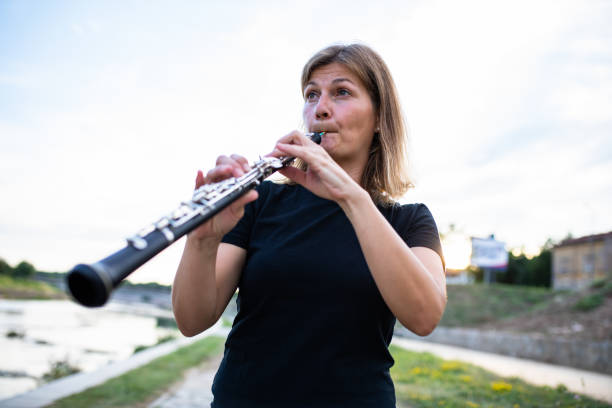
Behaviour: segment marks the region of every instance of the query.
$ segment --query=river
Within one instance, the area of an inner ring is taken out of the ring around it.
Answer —
[[[16,395],[35,388],[42,384],[42,378],[45,373],[49,372],[53,363],[63,361],[84,371],[91,371],[113,361],[125,359],[133,354],[135,348],[140,345],[148,346],[156,344],[160,338],[170,335],[179,335],[177,330],[157,327],[157,317],[170,318],[172,312],[143,304],[134,304],[130,305],[111,303],[102,308],[88,309],[69,301],[43,300],[0,300],[0,400]]]

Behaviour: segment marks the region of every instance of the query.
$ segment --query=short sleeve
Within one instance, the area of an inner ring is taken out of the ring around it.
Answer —
[[[246,205],[243,217],[238,222],[235,227],[231,230],[222,238],[221,242],[235,245],[244,249],[248,249],[251,237],[251,233],[258,209],[260,203],[264,201],[264,197],[269,189],[269,182],[263,182],[257,189],[259,196],[257,200],[251,202]]]
[[[409,204],[401,206],[392,223],[397,232],[409,247],[426,247],[435,251],[440,257],[444,267],[445,262],[438,230],[433,216],[425,204]]]

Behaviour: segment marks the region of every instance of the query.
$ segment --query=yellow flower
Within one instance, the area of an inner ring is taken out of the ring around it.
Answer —
[[[476,408],[480,407],[480,405],[476,403],[474,403],[470,401],[466,401],[466,405],[471,408]]]
[[[422,371],[421,367],[414,367],[413,369],[412,367],[411,374],[417,375],[421,373]]]
[[[462,375],[458,378],[462,381],[468,383],[468,382],[472,382],[472,377],[468,375]]]
[[[520,408],[520,405],[519,404],[515,404],[514,403],[513,408]]]
[[[449,362],[444,362],[440,368],[444,371],[457,371],[462,369],[462,365],[460,362],[452,361],[447,361]]]
[[[501,381],[503,382],[494,382],[491,384],[491,388],[495,391],[500,392],[511,391],[512,389],[512,385],[508,383]]]

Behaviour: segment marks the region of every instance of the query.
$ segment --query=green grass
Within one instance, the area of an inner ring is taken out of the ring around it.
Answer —
[[[175,335],[169,334],[170,335],[163,336],[158,338],[157,342],[153,345],[137,345],[134,350],[133,354],[143,351],[156,346],[176,339],[177,338]]]
[[[519,315],[535,308],[544,306],[554,297],[555,293],[549,289],[543,288],[498,284],[487,285],[479,284],[472,285],[448,285],[447,290],[448,300],[445,312],[440,323],[441,326],[452,327],[460,327],[473,326],[492,321]]]
[[[607,404],[569,391],[562,385],[555,388],[531,385],[517,378],[503,378],[481,368],[464,362],[444,360],[429,353],[422,353],[410,351],[391,345],[391,352],[395,360],[391,373],[395,384],[398,407],[407,406],[417,408],[426,407],[430,408],[479,407],[519,408],[532,407],[611,407]]]
[[[589,287],[589,291],[583,296],[573,305],[573,309],[580,312],[587,312],[597,308],[603,304],[606,296],[612,296],[612,279],[601,279],[593,282]]]
[[[90,408],[117,407],[143,407],[158,397],[174,383],[181,378],[184,371],[200,364],[205,360],[219,354],[222,350],[225,338],[220,337],[207,337],[188,346],[181,348],[174,352],[162,357],[158,358],[147,364],[108,381],[100,385],[57,401],[48,407],[59,408],[86,407]]]
[[[604,303],[604,296],[598,292],[594,294],[588,295],[581,298],[574,304],[573,309],[578,311],[585,312],[592,310],[598,307]]]
[[[6,275],[0,275],[0,298],[11,299],[61,299],[66,298],[65,294],[57,288],[46,283],[37,281],[32,279],[16,278]]]

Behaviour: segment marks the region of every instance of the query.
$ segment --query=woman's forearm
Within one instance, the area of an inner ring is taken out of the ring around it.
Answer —
[[[185,336],[192,336],[198,334],[213,325],[217,319],[217,293],[215,269],[219,241],[215,239],[199,240],[188,237],[186,242],[185,247],[174,281],[172,289],[172,302],[174,315],[179,329]]]
[[[353,194],[345,201],[340,204],[354,228],[369,268],[381,294],[391,311],[405,327],[420,335],[427,335],[435,328],[443,313],[446,302],[446,294],[442,264],[435,256],[426,259],[425,264],[405,243],[376,207],[367,193],[363,191]]]

